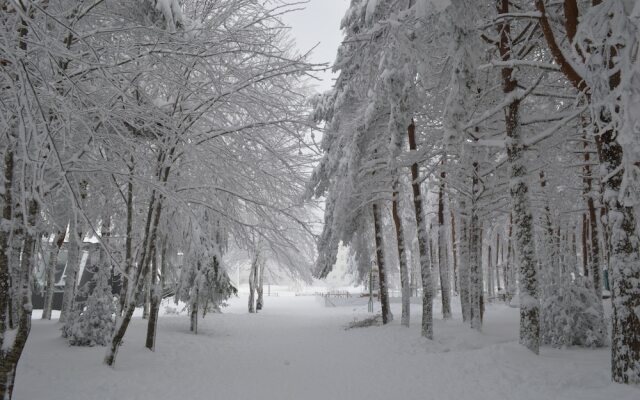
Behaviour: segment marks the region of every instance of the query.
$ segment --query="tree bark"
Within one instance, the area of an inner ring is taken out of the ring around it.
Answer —
[[[5,344],[5,334],[9,328],[7,323],[10,300],[10,269],[9,260],[7,252],[9,245],[9,240],[14,223],[13,218],[13,175],[15,163],[13,149],[9,146],[4,152],[3,167],[4,172],[3,181],[3,191],[0,191],[0,195],[3,201],[2,216],[4,223],[0,225],[0,398],[5,399],[11,399],[15,375],[15,371],[19,357],[12,357],[11,351],[5,351],[5,349],[10,349],[13,343]]]
[[[500,279],[500,258],[499,260],[500,252],[500,234],[498,233],[497,232],[496,236],[495,267],[496,285],[496,289],[498,292],[501,290]]]
[[[412,187],[415,215],[418,234],[418,246],[420,255],[421,277],[423,292],[423,299],[422,322],[421,332],[422,336],[433,340],[433,285],[427,244],[428,242],[426,224],[424,217],[419,171],[417,163],[413,163],[411,167],[412,183]],[[413,120],[407,130],[410,148],[413,153],[417,150],[417,146],[415,136],[415,125]]]
[[[614,382],[640,384],[640,312],[640,284],[640,238],[637,232],[637,224],[635,212],[633,207],[620,202],[618,194],[622,186],[623,172],[619,169],[622,164],[622,147],[615,141],[616,133],[610,130],[602,136],[602,148],[603,162],[610,178],[605,182],[605,200],[608,207],[608,221],[610,229],[611,251],[610,261],[613,314],[612,319],[612,378]]]
[[[256,312],[255,305],[255,300],[256,282],[258,273],[259,253],[256,251],[251,267],[249,278],[249,291],[248,308],[248,312],[252,313]]]
[[[492,249],[491,245],[488,245],[487,250],[487,287],[488,297],[491,298],[495,296],[495,291],[493,278],[494,276],[494,268],[492,260]]]
[[[381,216],[377,205],[375,202],[372,206],[374,224],[376,253],[376,258],[378,266],[379,282],[379,296],[381,304],[382,320],[383,324],[387,324],[393,320],[393,316],[390,309],[388,290],[388,284],[386,276],[386,269],[384,257],[384,248]]]
[[[190,310],[190,331],[197,335],[198,331],[197,324],[198,326],[198,319],[199,297],[199,288],[196,287],[195,292],[195,296],[191,303]]]
[[[152,351],[155,351],[155,342],[160,305],[162,293],[162,286],[158,284],[158,268],[157,257],[153,257],[153,265],[150,274],[150,285],[151,289],[150,296],[150,307],[147,328],[147,333],[145,343],[145,347]],[[161,263],[164,263],[164,259],[165,255],[163,250]]]
[[[402,306],[401,325],[409,327],[410,323],[410,295],[411,297],[409,282],[407,259],[405,250],[404,229],[399,210],[399,194],[397,190],[394,190],[392,202],[392,213],[396,234],[396,240],[400,271],[401,286]],[[394,189],[397,189],[398,184],[398,180],[394,179]]]
[[[590,249],[590,257],[587,269],[591,275],[594,290],[598,298],[602,298],[602,281],[599,238],[598,231],[598,224],[593,193],[592,173],[590,164],[590,155],[586,135],[584,133],[583,138],[585,148],[584,157],[585,164],[583,168],[584,178],[583,177],[584,186],[584,196],[587,203],[590,241],[589,245]]]
[[[440,279],[442,307],[443,319],[451,319],[450,279],[448,264],[446,256],[447,251],[446,240],[446,230],[444,214],[444,194],[446,173],[443,170],[440,175],[438,198],[438,262]]]
[[[471,328],[475,329],[479,331],[482,329],[483,305],[483,291],[481,246],[482,248],[480,223],[478,218],[477,203],[479,190],[478,163],[474,161],[473,164],[472,189],[472,195],[471,204],[469,212],[469,280],[469,302],[470,306],[469,311]]]
[[[20,297],[18,291],[21,286],[21,277],[20,268],[24,244],[26,239],[25,232],[25,228],[23,223],[24,217],[21,204],[16,200],[13,210],[14,214],[12,219],[15,223],[11,236],[9,254],[10,276],[10,289],[8,322],[10,329],[15,329],[19,319],[19,302],[16,300]]]
[[[143,308],[142,319],[146,319],[148,320],[150,312],[151,293],[152,291],[151,280],[151,276],[153,273],[153,268],[150,268],[147,272],[146,276],[144,277],[143,298]],[[152,266],[155,264],[151,261]]]
[[[25,233],[25,241],[20,266],[20,287],[16,294],[16,302],[19,303],[17,325],[12,343],[5,343],[7,327],[4,321],[0,322],[1,331],[0,348],[0,395],[2,399],[11,399],[13,391],[17,366],[30,332],[32,308],[31,299],[31,278],[34,265],[34,255],[36,242],[38,238],[36,231],[36,221],[39,210],[39,203],[33,198],[28,200],[28,212],[27,221],[29,226]],[[6,277],[6,256],[0,258],[0,279]],[[10,193],[12,184],[5,182],[5,191],[9,188]],[[2,292],[0,298],[6,298],[8,292]],[[11,193],[7,197],[6,192],[3,199],[11,198]],[[13,164],[9,172],[12,176]],[[9,209],[5,205],[3,212]],[[5,178],[8,173],[5,169]],[[0,244],[3,244],[0,237]],[[7,163],[5,158],[5,168]]]
[[[468,224],[468,219],[465,215],[460,218],[461,231],[460,236],[460,243],[459,247],[460,251],[459,279],[459,283],[461,310],[463,322],[470,323],[471,318],[470,287],[470,274],[469,270],[470,262],[470,238]],[[465,200],[461,198],[460,206],[464,213],[467,213]]]
[[[532,217],[528,196],[527,171],[523,155],[524,145],[522,141],[519,115],[520,107],[520,100],[515,99],[507,107],[506,112],[505,125],[507,137],[507,154],[510,171],[510,192],[512,207],[513,224],[515,228],[515,235],[516,254],[519,258],[520,276],[520,343],[536,354],[539,354],[540,332],[538,286],[536,248]],[[498,31],[500,35],[499,50],[502,61],[510,61],[512,52],[511,43],[511,28],[508,21],[498,25]],[[508,96],[518,88],[513,68],[504,67],[502,71],[502,85],[504,94]],[[498,0],[497,9],[499,15],[509,13],[509,0]],[[543,31],[546,36],[547,31],[543,25]]]
[[[256,305],[256,312],[263,309],[264,301],[263,293],[264,285],[263,287],[264,279],[264,263],[260,263],[258,266],[257,282],[256,289],[257,294]]]
[[[144,276],[146,276],[150,267],[150,254],[155,254],[155,244],[162,208],[162,198],[160,195],[156,202],[156,190],[152,191],[147,214],[147,222],[145,226],[144,241],[143,239],[144,246],[139,258],[138,268],[134,280],[135,286],[130,296],[128,296],[126,308],[122,320],[117,322],[113,338],[105,356],[104,363],[109,366],[113,366],[119,348],[121,344],[136,307],[136,300],[137,294],[141,293],[144,285]],[[170,169],[166,168],[162,182],[166,182]]]
[[[121,287],[118,314],[121,316],[127,303],[127,298],[130,294],[130,283],[128,278],[132,272],[133,268],[132,242],[133,228],[133,183],[134,161],[132,155],[129,166],[129,180],[127,184],[126,217],[125,257],[126,266],[125,267],[125,274],[121,276]]]

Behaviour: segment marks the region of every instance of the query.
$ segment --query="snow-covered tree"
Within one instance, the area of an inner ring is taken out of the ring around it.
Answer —
[[[79,296],[87,298],[70,313],[63,327],[63,335],[72,346],[106,346],[110,341],[114,329],[115,303],[112,293],[110,281],[111,273],[110,269],[99,266],[92,271],[93,277],[79,292]]]

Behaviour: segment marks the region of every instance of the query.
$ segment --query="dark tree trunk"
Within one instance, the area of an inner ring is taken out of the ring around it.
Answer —
[[[388,293],[388,284],[386,276],[386,269],[384,257],[384,248],[382,227],[382,223],[380,213],[378,206],[374,203],[372,206],[374,224],[376,253],[376,258],[378,266],[379,282],[379,296],[381,304],[382,320],[383,324],[387,324],[393,320],[393,316],[390,309]]]
[[[472,193],[471,205],[469,211],[469,302],[470,306],[469,311],[471,329],[482,330],[483,304],[483,295],[482,264],[481,248],[482,246],[480,222],[478,217],[477,204],[479,188],[478,167],[478,162],[473,162]]]
[[[500,279],[500,259],[499,259],[501,247],[500,249],[500,235],[498,232],[496,235],[496,244],[495,261],[495,265],[496,285],[496,289],[498,292],[501,290]]]
[[[148,319],[150,311],[151,293],[152,290],[151,283],[152,267],[147,271],[147,275],[144,277],[143,298],[143,308],[142,319]]]
[[[396,234],[396,240],[399,260],[402,297],[402,308],[401,325],[409,327],[410,323],[410,291],[408,271],[407,260],[405,251],[404,230],[401,216],[399,210],[399,193],[395,190],[393,193],[392,208],[392,213]]]
[[[0,398],[5,399],[11,399],[15,375],[15,371],[19,357],[14,357],[11,351],[5,351],[5,349],[10,349],[13,343],[4,343],[5,339],[5,333],[9,329],[7,315],[10,303],[10,270],[9,259],[7,253],[13,220],[13,172],[15,163],[13,149],[9,147],[5,150],[3,162],[4,177],[4,190],[0,192],[3,201],[2,218],[5,223],[0,225]]]
[[[491,298],[495,296],[495,289],[493,284],[494,268],[492,261],[492,249],[491,245],[488,245],[487,250],[487,287],[488,297]]]
[[[447,251],[446,238],[446,230],[444,214],[445,209],[444,204],[445,179],[446,175],[445,171],[441,171],[438,196],[438,233],[437,237],[438,243],[438,261],[440,281],[441,291],[442,311],[444,319],[451,319],[451,303],[450,294],[451,296],[449,269],[446,255]]]
[[[602,283],[601,272],[600,249],[598,230],[598,224],[593,193],[592,172],[590,164],[590,154],[586,134],[583,135],[584,147],[584,158],[585,164],[583,168],[584,195],[588,209],[588,216],[590,241],[589,245],[590,249],[590,257],[589,262],[585,269],[591,274],[594,289],[597,296],[602,299]]]
[[[5,335],[7,327],[3,320],[0,324],[2,337],[0,345],[0,399],[11,399],[13,391],[17,366],[30,332],[32,308],[31,299],[31,277],[34,266],[34,255],[36,242],[38,238],[36,231],[36,221],[39,211],[39,203],[34,199],[29,199],[28,204],[28,212],[27,221],[29,226],[25,233],[25,240],[20,265],[20,286],[17,291],[15,301],[19,304],[17,325],[15,331],[15,335],[10,344],[4,341],[8,339]],[[6,255],[4,260],[0,256],[0,278],[4,278],[8,274],[1,263],[6,260]],[[5,192],[8,187],[11,192],[11,183],[5,183]],[[3,292],[0,297],[6,299],[7,292]],[[11,193],[7,196],[6,192],[4,198],[11,197]],[[11,175],[13,167],[11,159]],[[6,204],[3,213],[7,210]],[[5,159],[5,169],[7,164]]]
[[[259,263],[258,268],[256,290],[257,295],[256,304],[256,312],[262,310],[264,303],[264,299],[263,295],[264,289],[263,282],[264,284],[264,263]]]
[[[128,278],[132,272],[133,268],[132,242],[133,228],[133,183],[134,161],[132,156],[130,161],[129,170],[129,180],[127,184],[126,217],[125,259],[126,264],[125,269],[125,274],[121,276],[121,288],[118,312],[121,316],[127,303],[127,296],[129,296],[130,283]]]
[[[128,295],[125,311],[122,320],[117,323],[111,343],[104,359],[104,363],[110,366],[114,364],[118,349],[121,344],[136,307],[136,296],[142,292],[144,284],[144,278],[147,274],[150,267],[151,259],[151,254],[155,254],[155,244],[162,208],[162,199],[160,195],[156,201],[156,192],[152,191],[147,214],[147,222],[145,226],[144,241],[143,239],[144,246],[139,258],[138,268],[133,283],[135,285],[129,297]],[[169,172],[167,168],[164,178],[165,183]]]
[[[153,264],[150,273],[150,285],[151,289],[150,298],[150,304],[149,317],[147,327],[147,332],[145,344],[145,347],[152,351],[155,351],[155,342],[160,305],[162,293],[162,288],[158,283],[158,268],[157,257],[153,257]],[[162,257],[164,259],[164,251]],[[160,263],[164,263],[163,259]]]
[[[199,291],[197,287],[196,289],[195,298],[192,302],[190,308],[190,331],[197,335],[198,331],[197,324],[198,326],[198,313],[199,295]]]
[[[249,279],[249,291],[248,308],[248,312],[252,313],[256,312],[255,305],[255,295],[257,279],[259,265],[259,255],[257,251],[256,252],[251,267]]]
[[[460,251],[459,283],[461,310],[463,322],[470,323],[471,319],[470,276],[470,239],[468,223],[468,218],[463,215],[460,219],[461,230],[460,237],[460,243],[459,247]],[[466,215],[466,201],[465,200],[461,198],[461,208]]]
[[[24,217],[21,204],[16,202],[13,208],[14,212],[13,219],[15,223],[11,236],[11,240],[9,252],[10,278],[10,290],[8,322],[10,329],[15,329],[19,319],[19,301],[17,301],[19,296],[18,292],[21,285],[21,277],[20,268],[25,239],[25,231],[23,223]]]
[[[418,237],[418,244],[420,256],[421,276],[423,291],[422,327],[421,332],[422,336],[433,340],[433,284],[431,272],[431,266],[429,262],[427,230],[424,215],[422,197],[420,186],[420,180],[418,164],[414,162],[411,167],[413,199]],[[412,122],[408,128],[408,136],[410,149],[413,153],[418,149],[415,137],[415,124]]]

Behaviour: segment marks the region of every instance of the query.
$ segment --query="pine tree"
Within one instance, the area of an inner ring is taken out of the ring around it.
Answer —
[[[63,335],[72,346],[105,346],[109,344],[113,333],[116,308],[110,282],[111,272],[109,268],[94,268],[92,279],[86,283],[79,293],[80,298],[86,296],[86,300],[82,305],[77,305],[75,310],[69,314],[63,329]]]

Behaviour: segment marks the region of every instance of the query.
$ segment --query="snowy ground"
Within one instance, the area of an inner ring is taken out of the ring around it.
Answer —
[[[420,306],[412,303],[412,327],[407,329],[399,325],[399,303],[392,304],[396,320],[389,326],[345,330],[345,325],[355,319],[367,318],[366,301],[351,301],[349,305],[328,308],[314,296],[295,296],[281,292],[279,297],[266,297],[266,309],[258,315],[246,314],[246,295],[232,301],[224,314],[209,315],[200,322],[198,336],[190,334],[187,315],[161,317],[156,352],[152,353],[143,347],[146,322],[137,318],[128,332],[113,369],[101,365],[104,348],[69,348],[59,334],[59,325],[55,322],[34,320],[31,336],[19,366],[14,399],[19,400],[141,400],[258,399],[262,400],[313,399],[332,400],[355,399],[435,399],[440,400],[525,399],[640,400],[640,388],[611,384],[609,376],[609,349],[590,350],[578,349],[562,350],[543,348],[540,356],[535,356],[517,344],[518,310],[500,304],[488,306],[484,332],[476,333],[461,324],[459,313],[450,321],[437,320],[435,327],[436,341],[420,338]]]

